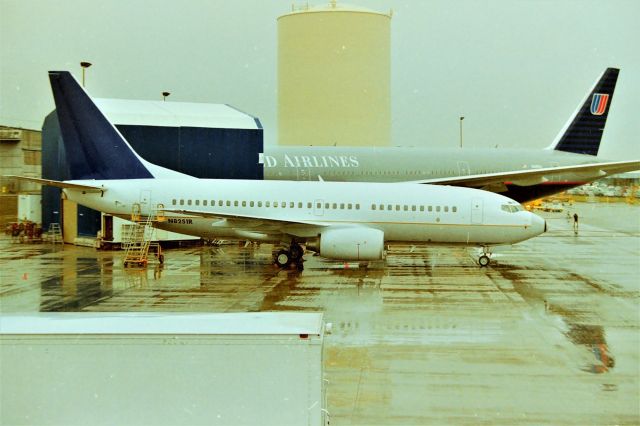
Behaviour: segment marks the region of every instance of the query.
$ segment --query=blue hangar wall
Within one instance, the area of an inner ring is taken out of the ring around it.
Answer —
[[[134,125],[115,125],[138,154],[148,161],[158,165],[200,178],[223,179],[240,179],[263,180],[263,165],[259,163],[259,154],[263,152],[263,128],[256,118],[257,129],[237,129],[190,127],[169,127]],[[69,173],[57,115],[55,110],[44,119],[42,131],[42,178],[47,179],[62,180],[69,179]],[[48,229],[50,223],[62,223],[61,189],[43,186],[42,191],[42,221],[44,229]],[[102,226],[100,212],[78,205],[78,235],[87,236],[95,236]]]

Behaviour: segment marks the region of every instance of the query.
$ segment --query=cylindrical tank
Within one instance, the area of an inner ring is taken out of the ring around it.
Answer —
[[[333,0],[329,5],[303,8],[278,17],[278,137],[280,145],[349,146],[390,146],[390,15],[361,8],[337,4]]]

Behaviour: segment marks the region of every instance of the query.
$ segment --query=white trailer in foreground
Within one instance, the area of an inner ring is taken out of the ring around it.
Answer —
[[[322,313],[167,314],[163,313],[83,313],[0,315],[0,424],[81,425],[326,425],[322,354],[324,329]]]

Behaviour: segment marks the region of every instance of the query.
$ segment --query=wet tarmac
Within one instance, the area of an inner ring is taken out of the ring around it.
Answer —
[[[386,261],[367,264],[333,262],[307,255],[303,270],[280,270],[271,264],[271,245],[240,247],[236,244],[167,250],[164,266],[151,263],[148,269],[123,269],[123,252],[101,252],[85,247],[15,244],[3,237],[0,241],[0,306],[1,312],[78,311],[252,312],[257,311],[324,311],[326,321],[333,323],[333,332],[325,338],[325,368],[331,425],[468,424],[640,424],[640,207],[621,204],[582,204],[572,207],[580,216],[579,232],[575,236],[566,213],[546,214],[551,230],[544,235],[495,254],[490,268],[478,268],[474,249],[391,245]]]

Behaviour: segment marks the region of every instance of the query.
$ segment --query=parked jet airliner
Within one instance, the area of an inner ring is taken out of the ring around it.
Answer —
[[[600,77],[557,136],[555,141],[545,149],[513,149],[425,148],[305,147],[301,146],[279,147],[267,147],[260,161],[264,164],[264,179],[302,180],[349,181],[380,182],[419,181],[423,183],[463,186],[483,189],[501,193],[520,202],[525,202],[569,189],[609,175],[640,169],[640,160],[622,161],[607,161],[597,157],[619,72],[616,68],[608,68]]]
[[[140,157],[102,113],[69,72],[50,72],[49,74],[72,180],[64,181],[22,178],[62,188],[68,199],[97,210],[127,219],[136,207],[148,216],[161,209],[168,220],[155,222],[154,226],[171,231],[210,238],[236,238],[273,242],[282,246],[274,259],[281,267],[300,260],[303,253],[301,243],[327,258],[347,260],[381,260],[385,241],[404,241],[422,243],[479,246],[485,248],[478,262],[483,266],[489,263],[489,248],[494,245],[513,244],[536,236],[547,230],[543,218],[524,210],[517,202],[501,195],[469,188],[401,183],[346,183],[197,179],[151,164]]]

